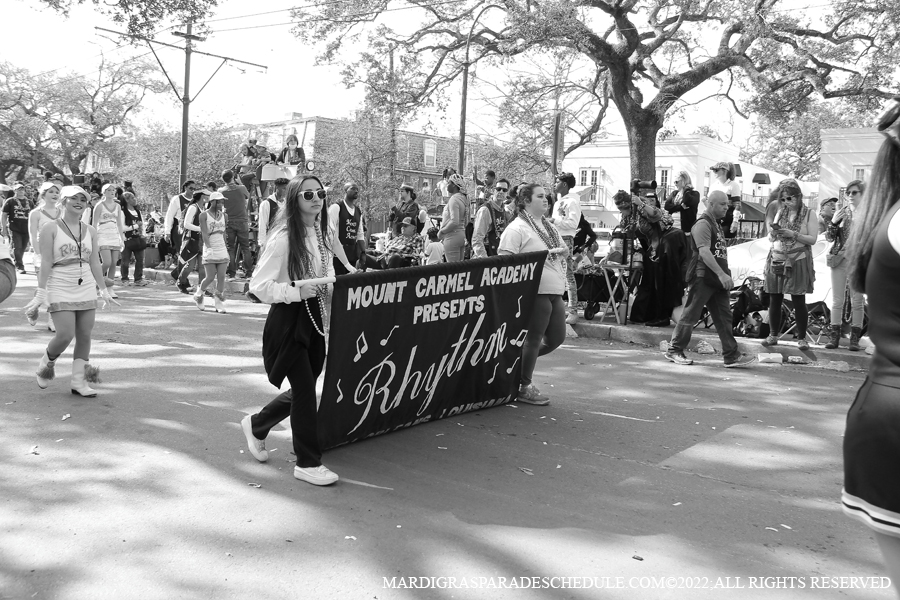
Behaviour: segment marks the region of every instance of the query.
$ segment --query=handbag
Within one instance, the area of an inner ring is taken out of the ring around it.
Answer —
[[[783,276],[785,273],[785,261],[781,260],[777,261],[773,259],[771,263],[771,268],[774,275],[779,276]]]
[[[133,252],[139,252],[144,250],[147,246],[147,242],[145,238],[141,236],[133,236],[126,239],[124,245],[128,249]]]

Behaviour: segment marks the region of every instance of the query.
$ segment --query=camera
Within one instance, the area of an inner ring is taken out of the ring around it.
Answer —
[[[631,184],[631,194],[643,198],[650,198],[658,200],[656,192],[657,187],[657,183],[654,179],[648,181],[644,180],[634,179]]]
[[[83,174],[77,174],[73,175],[73,184],[79,186],[83,186],[85,183],[85,175]]]

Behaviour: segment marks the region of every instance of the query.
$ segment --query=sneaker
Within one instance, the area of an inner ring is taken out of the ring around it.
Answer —
[[[323,486],[330,485],[338,481],[338,475],[323,465],[315,467],[303,468],[295,465],[294,472],[295,478],[317,486]]]
[[[266,462],[268,458],[268,454],[265,445],[265,440],[259,440],[252,434],[251,415],[246,415],[241,422],[241,428],[245,436],[250,454],[260,462]]]
[[[770,335],[764,339],[761,343],[763,346],[767,347],[774,346],[778,344],[778,338],[772,335]]]
[[[146,280],[140,279],[142,280],[137,280],[134,282],[134,286],[144,287],[148,285],[150,283]]]
[[[809,349],[809,344],[807,340],[803,339],[798,342],[798,346],[799,350],[804,351],[808,351]]]
[[[538,389],[532,384],[520,388],[516,401],[532,405],[545,406],[550,404],[550,400],[548,397],[541,395]]]
[[[665,358],[671,362],[681,365],[693,365],[693,360],[686,357],[683,352],[668,351],[664,353]]]
[[[723,364],[725,368],[736,368],[746,366],[755,361],[756,357],[752,355],[745,354],[741,354],[739,357],[731,361],[727,361]]]
[[[133,286],[133,282],[130,280],[122,280],[122,285],[129,287]]]
[[[28,273],[26,271],[23,266],[23,268],[19,269],[19,273],[24,275]]]
[[[190,294],[191,292],[189,288],[189,284],[178,281],[176,284],[180,292],[184,294]]]
[[[577,323],[578,317],[577,310],[573,308],[569,308],[567,312],[566,323],[570,325]]]

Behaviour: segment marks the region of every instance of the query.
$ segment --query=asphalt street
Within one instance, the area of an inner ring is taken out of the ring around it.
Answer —
[[[182,599],[655,598],[775,599],[786,598],[893,598],[894,589],[811,588],[860,581],[831,578],[883,576],[880,554],[870,532],[842,515],[839,502],[842,480],[841,442],[846,411],[865,375],[786,365],[759,365],[726,371],[714,356],[688,368],[667,363],[656,348],[578,338],[539,361],[535,383],[554,400],[549,407],[506,405],[430,423],[328,451],[323,461],[343,478],[331,488],[317,488],[293,479],[289,423],[270,434],[270,463],[260,464],[248,454],[238,421],[279,393],[266,381],[261,358],[261,333],[267,307],[230,296],[227,315],[197,311],[189,297],[164,284],[119,289],[122,306],[97,314],[92,357],[104,377],[95,400],[69,395],[71,347],[59,361],[56,380],[41,392],[32,373],[51,333],[28,325],[21,310],[34,292],[35,276],[25,275],[16,293],[0,308],[0,599]],[[532,579],[570,577],[595,588],[510,588],[511,582],[532,585]],[[455,578],[456,588],[403,589],[409,577]]]

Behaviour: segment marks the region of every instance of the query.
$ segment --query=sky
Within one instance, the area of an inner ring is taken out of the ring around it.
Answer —
[[[265,3],[224,0],[206,23],[213,32],[194,49],[268,66],[264,69],[230,63],[223,67],[191,105],[191,120],[239,124],[277,121],[290,112],[333,118],[350,117],[363,99],[362,89],[346,89],[340,78],[340,67],[315,65],[316,41],[296,38],[291,32],[289,8],[303,0],[270,0]],[[6,27],[0,50],[0,58],[36,73],[54,71],[60,74],[95,74],[101,52],[116,63],[150,52],[146,46],[121,45],[125,39],[94,30],[95,26],[119,31],[123,28],[94,11],[91,2],[73,8],[69,18],[29,0],[14,0],[3,8],[7,23],[41,23],[40,27]],[[503,81],[504,75],[480,66],[470,82],[467,125],[469,134],[497,132],[496,113],[482,98],[496,97],[497,89],[480,81]],[[170,89],[165,94],[149,97],[136,119],[138,123],[161,122],[177,129],[181,126],[181,106]],[[422,129],[430,122],[428,133],[451,136],[459,133],[460,93],[449,93],[450,102],[445,111],[429,114],[419,122],[406,125],[410,129]],[[699,108],[690,109],[674,124],[680,134],[691,134],[702,123],[727,123],[730,111],[720,103],[711,100]],[[191,67],[191,95],[195,95],[222,61],[194,54]],[[160,59],[179,89],[184,82],[184,51],[170,48],[156,48]],[[178,45],[184,42],[171,32],[184,29],[180,25],[165,22],[154,36],[157,40]],[[45,51],[35,40],[35,32],[49,40],[72,40],[71,31],[80,32],[82,42],[67,44],[62,54],[57,43],[48,44]],[[389,16],[391,22],[415,28],[418,21],[413,11],[396,11]],[[611,106],[605,125],[612,135],[624,135],[619,114]],[[735,143],[749,136],[751,125],[737,118],[734,134]],[[345,51],[348,55],[365,44],[363,35],[347,40]],[[7,53],[10,48],[28,48],[27,52]],[[720,127],[726,137],[732,134],[731,126]],[[697,90],[697,97],[707,94],[709,90]]]

